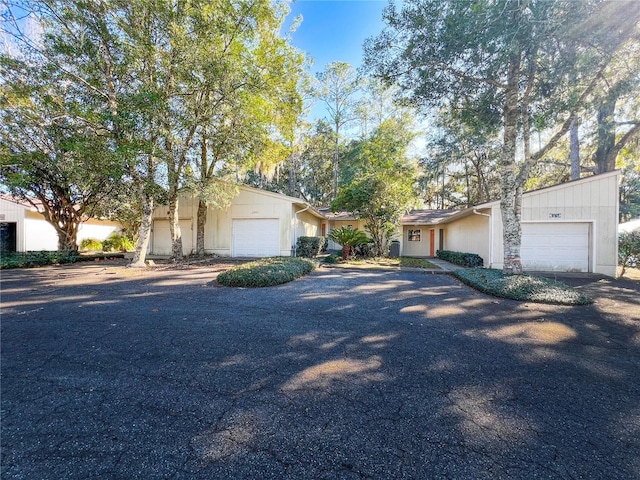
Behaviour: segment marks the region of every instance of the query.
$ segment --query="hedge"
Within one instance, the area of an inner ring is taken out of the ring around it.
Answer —
[[[296,256],[300,257],[309,258],[315,258],[322,250],[325,245],[326,241],[325,237],[319,236],[320,237],[302,236],[298,238],[296,245]]]
[[[226,286],[239,287],[265,287],[277,285],[289,282],[310,272],[316,268],[317,264],[312,260],[300,258],[282,257],[275,257],[271,258],[266,258],[244,264],[239,265],[219,274],[217,278],[218,283]]]
[[[436,256],[441,259],[448,262],[465,267],[473,268],[478,267],[483,267],[484,263],[482,257],[476,254],[443,250],[439,250],[436,252]]]

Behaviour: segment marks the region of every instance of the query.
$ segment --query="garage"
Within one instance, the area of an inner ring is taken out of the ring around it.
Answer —
[[[153,252],[157,255],[171,255],[172,253],[171,234],[170,236],[169,220],[165,219],[155,219],[153,225]],[[183,255],[187,255],[191,254],[193,249],[192,240],[192,233],[191,220],[180,220],[179,222],[182,238]]]
[[[268,257],[280,255],[280,223],[279,219],[233,219],[232,228],[232,257]]]
[[[583,222],[570,223],[548,222],[522,223],[522,233],[521,256],[524,269],[530,271],[549,271],[586,272],[590,271],[590,223]]]

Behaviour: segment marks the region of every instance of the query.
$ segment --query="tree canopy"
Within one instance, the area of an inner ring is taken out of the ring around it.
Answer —
[[[365,63],[372,73],[390,83],[398,83],[402,98],[422,108],[438,108],[454,111],[464,123],[481,123],[488,131],[501,135],[500,174],[505,272],[520,273],[520,210],[522,189],[532,167],[551,150],[568,131],[577,114],[593,97],[604,73],[628,42],[637,42],[640,4],[633,1],[594,0],[581,2],[566,2],[562,0],[517,1],[435,0],[409,0],[398,7],[390,3],[384,15],[387,26],[381,34],[367,42],[365,49]],[[531,133],[534,126],[552,131],[545,144],[532,152]]]

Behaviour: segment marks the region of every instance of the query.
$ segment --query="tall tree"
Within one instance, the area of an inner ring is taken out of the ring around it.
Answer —
[[[343,127],[353,120],[357,103],[356,93],[359,87],[356,71],[346,62],[333,62],[326,66],[325,70],[317,74],[317,82],[313,94],[325,104],[330,122],[333,126],[334,130],[333,173],[333,199],[337,195],[339,180],[340,133]]]
[[[220,182],[209,182],[224,161],[243,167],[248,165],[264,170],[285,159],[287,152],[283,142],[290,138],[300,110],[301,100],[296,90],[303,57],[290,46],[287,38],[281,37],[279,31],[288,10],[284,3],[262,0],[218,1],[187,0],[179,2],[159,2],[154,11],[154,44],[156,90],[161,100],[156,122],[160,126],[158,141],[166,167],[173,259],[182,258],[182,244],[178,218],[178,193],[185,184],[185,169],[190,162],[196,165],[200,176],[199,254],[203,253],[204,212],[208,203],[218,203],[224,192],[213,192]]]
[[[353,147],[358,164],[357,170],[353,173],[353,177],[340,188],[338,196],[331,204],[332,211],[345,210],[351,212],[354,216],[365,220],[365,225],[372,239],[377,255],[384,255],[392,235],[396,232],[403,214],[412,207],[416,200],[416,196],[413,183],[415,178],[415,163],[406,157],[408,146],[413,136],[408,128],[406,121],[393,119],[383,122],[368,138],[356,143]]]
[[[108,148],[110,154],[125,171],[128,178],[122,185],[132,185],[131,198],[139,204],[142,216],[136,249],[132,265],[143,266],[149,240],[154,202],[159,190],[157,183],[158,156],[156,152],[158,124],[154,122],[154,113],[159,105],[157,93],[154,89],[154,58],[150,46],[153,42],[151,17],[155,6],[153,2],[140,0],[131,2],[88,2],[72,0],[23,0],[10,5],[6,12],[27,11],[35,20],[41,33],[35,36],[21,29],[20,22],[13,17],[3,27],[5,35],[13,39],[13,48],[7,52],[7,57],[16,58],[15,50],[26,55],[30,66],[43,72],[53,72],[56,82],[44,82],[56,92],[52,95],[65,100],[60,110],[65,111],[69,120],[84,127],[86,136],[92,135],[101,139]],[[41,79],[32,84],[32,88],[44,88]]]
[[[23,35],[15,35],[27,50],[36,52],[36,66],[58,72],[61,79],[57,86],[73,92],[78,108],[73,108],[74,118],[105,140],[113,155],[126,169],[129,183],[134,187],[133,196],[140,199],[143,214],[133,265],[143,265],[148,244],[154,203],[163,189],[170,207],[174,257],[183,255],[177,216],[178,191],[185,185],[185,166],[201,161],[203,151],[209,164],[199,170],[203,175],[203,192],[207,191],[206,176],[216,169],[213,151],[223,156],[225,162],[248,164],[262,170],[285,158],[287,153],[284,143],[290,135],[300,109],[297,81],[302,58],[278,32],[288,9],[285,3],[264,0],[249,1],[147,0],[86,2],[81,0],[40,0],[24,4],[36,13],[44,33],[40,44]]]
[[[77,233],[80,223],[99,213],[109,212],[109,198],[120,184],[124,169],[120,156],[112,147],[109,140],[109,131],[102,122],[101,113],[95,110],[96,97],[104,93],[92,80],[83,77],[83,65],[70,65],[59,52],[64,46],[52,40],[58,30],[46,21],[49,4],[37,4],[33,7],[48,35],[41,39],[28,30],[13,15],[13,9],[7,9],[3,26],[4,37],[13,39],[0,56],[0,75],[3,79],[0,98],[0,157],[2,182],[16,195],[32,203],[54,227],[58,234],[60,250],[75,250]],[[72,54],[95,53],[94,45],[88,35]],[[63,12],[56,12],[60,17],[58,24],[71,21]]]
[[[474,0],[411,0],[403,3],[400,10],[390,3],[384,14],[388,26],[378,37],[369,40],[365,47],[366,64],[379,76],[389,82],[398,82],[417,106],[426,107],[453,105],[499,126],[502,138],[500,169],[504,255],[503,268],[506,273],[521,273],[520,249],[521,235],[520,224],[522,188],[531,168],[567,133],[576,111],[586,103],[614,55],[629,38],[637,34],[640,6],[636,1],[602,1],[566,2],[559,0],[478,1]],[[551,125],[558,124],[546,145],[532,153],[530,143],[531,121],[537,114]],[[522,159],[518,161],[518,138],[522,141]]]

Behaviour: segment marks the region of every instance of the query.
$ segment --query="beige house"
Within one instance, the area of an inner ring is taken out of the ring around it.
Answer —
[[[4,252],[47,251],[56,251],[58,247],[58,237],[57,232],[38,209],[29,203],[8,195],[1,195],[0,200],[0,250]],[[119,223],[106,220],[90,219],[79,226],[77,238],[78,243],[87,238],[91,238],[103,241],[120,228]]]
[[[615,276],[617,261],[618,194],[619,171],[614,171],[524,193],[522,201],[522,236],[521,255],[524,271],[560,271],[591,272]],[[433,256],[438,249],[475,253],[483,258],[485,267],[501,269],[503,265],[503,235],[499,200],[460,211],[423,211],[411,212],[402,218],[402,254],[408,256]]]
[[[294,251],[297,240],[300,236],[318,236],[322,234],[322,223],[324,216],[300,199],[245,186],[239,186],[239,193],[232,201],[230,206],[224,211],[212,208],[208,209],[205,226],[205,251],[208,253],[232,257],[250,257],[291,256]],[[198,197],[184,193],[179,199],[179,219],[184,254],[188,255],[196,251]],[[154,210],[150,253],[158,255],[171,255],[171,242],[169,230],[169,216],[166,206],[159,206]]]
[[[618,189],[619,172],[615,171],[524,193],[522,201],[522,239],[521,256],[525,271],[562,271],[593,272],[614,276],[617,262]],[[297,239],[301,236],[325,236],[333,229],[348,225],[365,231],[364,222],[344,212],[332,213],[327,210],[315,210],[302,200],[241,185],[240,192],[225,211],[209,209],[205,228],[205,251],[223,256],[242,257],[287,256],[293,254]],[[422,210],[410,212],[403,217],[397,238],[402,256],[433,257],[439,249],[479,254],[483,258],[485,267],[501,269],[503,262],[502,224],[499,200],[463,210]],[[195,197],[185,195],[180,198],[179,213],[184,253],[189,254],[196,250],[196,220],[198,201]],[[165,205],[155,209],[150,253],[166,256],[171,253],[168,213]],[[341,247],[329,241],[328,249],[337,250]]]

